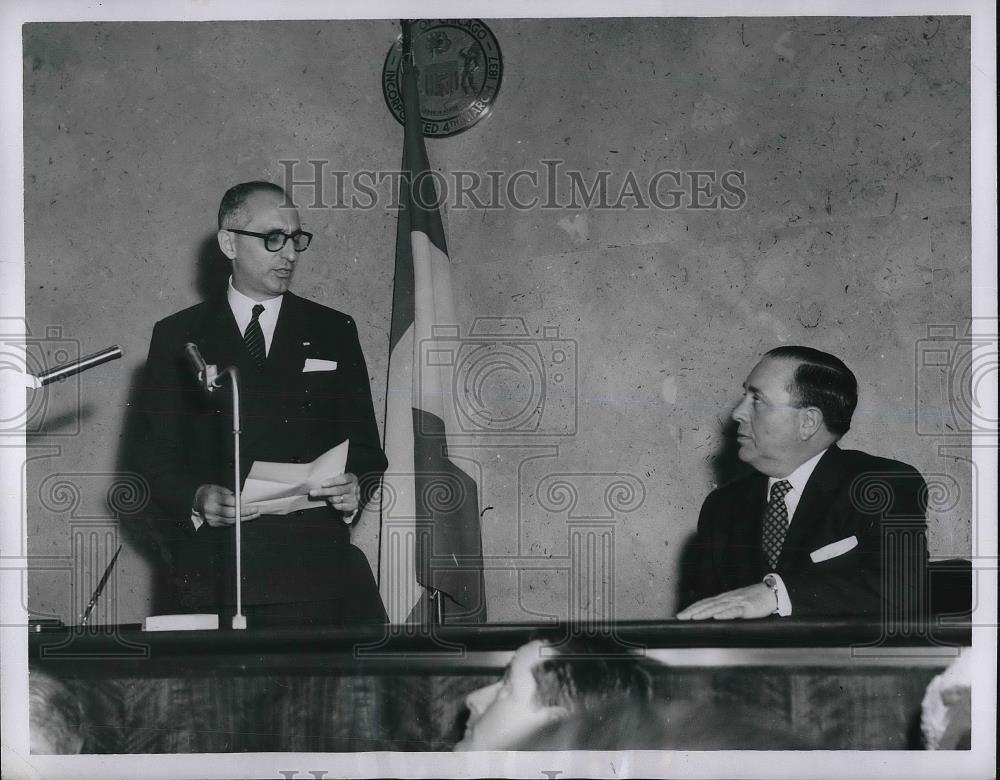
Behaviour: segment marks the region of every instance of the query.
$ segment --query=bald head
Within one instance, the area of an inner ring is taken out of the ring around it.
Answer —
[[[284,190],[278,185],[265,181],[251,181],[232,186],[224,195],[220,204],[218,215],[218,225],[220,229],[229,228],[241,229],[246,227],[252,219],[253,213],[251,201],[255,195],[263,194],[278,197],[284,207],[294,207]]]

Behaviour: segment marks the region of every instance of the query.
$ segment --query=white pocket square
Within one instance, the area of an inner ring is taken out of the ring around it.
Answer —
[[[303,368],[303,372],[332,371],[337,369],[337,362],[329,360],[310,358],[306,358],[305,363]]]
[[[811,560],[815,563],[822,562],[837,557],[846,553],[854,548],[859,544],[856,536],[853,535],[822,547],[810,553]]]

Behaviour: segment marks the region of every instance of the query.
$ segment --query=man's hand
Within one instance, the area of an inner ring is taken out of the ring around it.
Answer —
[[[676,619],[683,620],[724,619],[737,618],[751,619],[765,617],[774,613],[776,605],[775,593],[766,584],[758,583],[701,600],[687,607],[676,615]]]
[[[194,498],[194,509],[206,523],[214,527],[226,526],[235,524],[235,494],[230,490],[219,485],[207,484],[199,487]],[[242,521],[255,519],[261,515],[258,509],[248,509],[245,505],[241,510]]]
[[[346,473],[330,479],[322,483],[321,487],[310,491],[308,495],[312,498],[325,498],[328,504],[334,509],[343,513],[345,522],[350,522],[359,506],[360,498],[360,490],[357,477],[351,473]]]

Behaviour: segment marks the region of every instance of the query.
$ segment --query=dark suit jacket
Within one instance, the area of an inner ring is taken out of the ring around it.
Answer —
[[[925,521],[927,494],[925,482],[916,470],[905,464],[856,451],[841,450],[835,444],[824,454],[807,482],[787,533],[776,570],[785,583],[792,605],[792,615],[797,617],[847,615],[896,618],[901,610],[920,609],[926,560]],[[769,569],[761,548],[762,520],[767,501],[767,477],[756,472],[713,491],[705,500],[700,515],[696,540],[697,599],[760,582]],[[857,546],[840,556],[813,563],[809,553],[851,536],[857,537]]]
[[[213,608],[234,603],[233,528],[214,528],[204,524],[196,531],[190,519],[194,495],[201,484],[217,484],[233,489],[234,474],[230,383],[208,396],[198,385],[184,352],[185,343],[194,342],[208,363],[239,368],[241,397],[241,482],[254,461],[308,462],[345,439],[350,439],[347,469],[361,479],[366,499],[387,462],[379,442],[367,371],[354,322],[349,316],[286,292],[264,369],[258,369],[250,357],[224,294],[159,321],[154,328],[137,410],[144,437],[139,465],[151,488],[150,514],[170,529],[176,588],[183,609]],[[268,516],[243,524],[243,597],[246,604],[268,604],[335,599],[350,592],[355,572],[345,571],[344,560],[357,564],[356,549],[349,546],[349,530],[338,513],[326,506],[284,516]],[[336,371],[302,372],[306,357],[337,361]],[[369,567],[362,573],[372,580]]]

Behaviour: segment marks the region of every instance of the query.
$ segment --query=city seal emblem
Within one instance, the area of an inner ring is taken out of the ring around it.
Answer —
[[[490,113],[499,90],[503,73],[502,58],[496,37],[480,19],[440,19],[436,20],[415,20],[410,27],[413,60],[419,71],[418,85],[423,133],[425,137],[448,137],[467,130]],[[383,92],[388,108],[402,125],[405,119],[401,87],[402,75],[403,42],[401,34],[387,53],[382,75]]]

